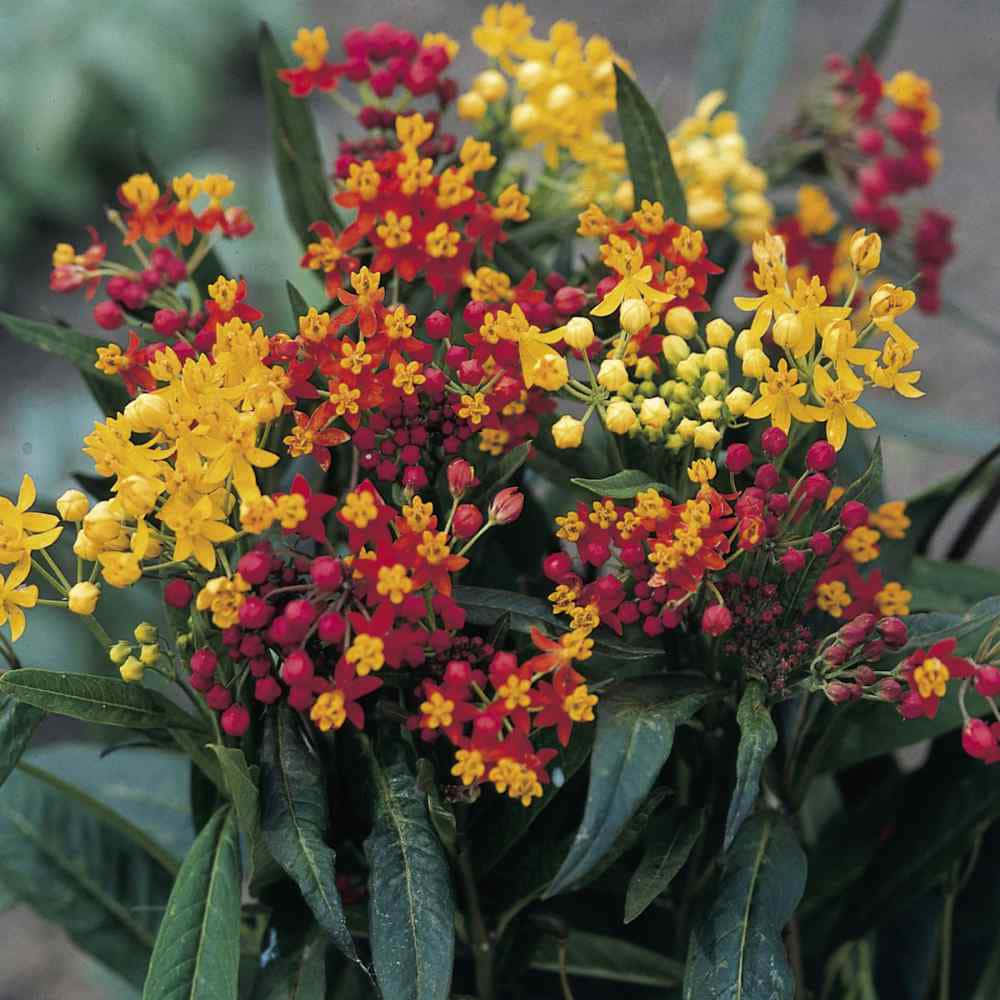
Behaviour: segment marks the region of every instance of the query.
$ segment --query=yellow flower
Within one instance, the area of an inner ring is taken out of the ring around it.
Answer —
[[[552,435],[555,446],[562,449],[577,448],[582,443],[585,427],[582,421],[567,414],[562,416],[552,425]]]
[[[310,710],[310,718],[322,732],[327,732],[331,729],[340,729],[346,720],[346,714],[344,696],[342,692],[336,689],[332,691],[325,691],[320,694]]]
[[[473,395],[462,394],[460,399],[461,405],[457,413],[462,419],[467,419],[474,425],[480,424],[484,416],[489,415],[490,407],[485,401],[485,395],[481,392],[477,392]]]
[[[879,557],[879,551],[877,545],[881,534],[876,530],[862,525],[855,528],[847,534],[843,541],[844,548],[855,562],[862,564],[873,561]]]
[[[833,209],[827,196],[821,188],[811,185],[802,185],[797,191],[797,218],[803,234],[807,236],[818,235],[823,235],[830,231],[837,222],[837,214]]]
[[[880,505],[878,509],[869,514],[869,523],[888,538],[896,540],[903,539],[911,523],[905,512],[906,508],[906,501],[889,501]]]
[[[852,598],[842,581],[836,580],[818,584],[816,588],[816,603],[819,608],[835,618],[843,617],[844,609],[851,604]]]
[[[760,398],[750,406],[745,415],[752,419],[759,419],[770,415],[773,426],[779,427],[787,433],[790,427],[792,418],[805,423],[812,422],[814,418],[810,408],[802,402],[802,398],[806,393],[807,387],[799,382],[797,369],[789,369],[786,359],[779,359],[778,369],[769,369],[764,375],[759,387]]]
[[[72,613],[82,615],[91,615],[95,609],[100,596],[100,590],[95,584],[85,581],[78,583],[71,587],[68,593],[68,607]]]
[[[191,496],[175,495],[164,505],[159,518],[175,535],[173,559],[181,563],[192,555],[203,568],[210,572],[214,570],[216,563],[215,545],[233,539],[237,533],[225,520],[224,516],[214,505],[209,496],[203,496],[193,501]]]
[[[833,379],[822,365],[816,365],[813,374],[813,392],[822,405],[810,407],[811,416],[818,421],[826,421],[826,438],[839,452],[846,439],[848,424],[857,428],[868,429],[875,427],[875,419],[856,402],[862,391],[859,383]]]
[[[0,497],[0,564],[18,563],[26,566],[30,563],[31,553],[48,547],[56,541],[62,532],[58,516],[29,511],[36,498],[35,484],[29,475],[24,475],[15,504],[5,497]]]
[[[905,616],[909,614],[909,606],[912,599],[912,593],[904,588],[899,582],[889,581],[875,596],[875,602],[880,614],[888,616]]]
[[[593,709],[598,701],[598,697],[590,692],[585,684],[580,684],[564,699],[563,708],[573,721],[580,722],[592,722],[595,718]]]
[[[856,347],[858,336],[849,320],[838,320],[828,324],[823,333],[821,347],[822,354],[834,362],[838,378],[847,383],[855,383],[860,387],[860,381],[857,376],[851,369],[851,365],[867,366],[873,364],[880,354],[877,350]]]
[[[383,566],[378,569],[376,588],[378,594],[384,597],[388,597],[391,603],[397,605],[402,603],[407,594],[411,592],[413,584],[404,565],[398,563],[389,567]]]
[[[456,762],[451,769],[451,774],[459,778],[465,786],[471,785],[485,774],[485,763],[481,751],[475,750],[457,749],[456,754]]]
[[[792,345],[792,352],[796,358],[804,357],[813,349],[818,331],[825,330],[829,324],[847,317],[851,311],[849,307],[824,306],[828,292],[817,276],[813,276],[808,284],[800,278],[797,282],[791,301],[791,308],[795,310],[801,326],[797,342]]]
[[[365,676],[371,672],[380,670],[384,665],[384,641],[379,637],[366,634],[358,634],[353,640],[345,655],[347,662],[353,664],[358,675]]]
[[[38,588],[34,585],[22,586],[30,568],[30,562],[22,561],[12,568],[6,579],[0,574],[0,625],[9,624],[12,641],[16,641],[23,633],[25,626],[24,608],[35,607],[38,597]]]
[[[913,677],[919,693],[922,698],[928,698],[932,696],[943,697],[947,690],[947,682],[950,678],[950,670],[942,661],[935,657],[928,657],[913,671]]]
[[[199,611],[211,610],[214,625],[222,630],[237,625],[239,609],[246,600],[245,595],[251,588],[238,572],[233,578],[221,577],[210,579],[198,594],[196,600],[196,606]]]
[[[646,302],[669,302],[674,296],[654,289],[648,284],[653,278],[652,266],[645,263],[642,247],[613,234],[601,248],[602,258],[607,266],[619,274],[620,280],[591,311],[592,315],[607,316],[619,308],[626,299],[640,299]]]
[[[897,340],[888,339],[883,346],[881,361],[884,367],[875,362],[870,362],[864,370],[875,386],[895,391],[905,398],[918,398],[924,395],[923,391],[917,388],[916,384],[922,373],[921,371],[902,371],[904,367],[913,360],[914,350]]]
[[[689,466],[687,471],[688,477],[693,483],[704,484],[714,479],[717,473],[717,468],[714,462],[710,459],[697,459]]]

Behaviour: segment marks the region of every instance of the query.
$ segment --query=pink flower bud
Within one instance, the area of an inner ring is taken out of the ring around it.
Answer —
[[[804,553],[797,549],[788,549],[779,560],[782,567],[787,574],[792,575],[801,571],[805,567],[806,559]]]
[[[281,687],[275,678],[268,676],[256,681],[254,689],[254,696],[256,700],[266,704],[272,704],[280,698],[282,691]]]
[[[729,447],[726,453],[725,462],[726,467],[735,475],[741,473],[751,466],[753,460],[753,456],[751,450],[746,444],[738,443]]]
[[[228,708],[232,701],[232,697],[228,689],[222,685],[216,684],[205,694],[205,700],[208,707],[215,711],[223,711]]]
[[[777,469],[772,463],[766,463],[758,468],[755,476],[754,483],[758,488],[767,491],[773,490],[777,485],[779,481],[779,474]]]
[[[238,613],[240,624],[245,628],[254,630],[265,628],[273,619],[275,612],[274,608],[265,600],[255,595],[249,595],[239,609]]]
[[[242,556],[237,565],[237,570],[246,582],[252,585],[258,585],[264,582],[270,574],[273,558],[268,554],[258,549],[254,549]]]
[[[846,662],[850,654],[850,648],[839,642],[835,642],[824,651],[824,660],[832,666],[839,666]]]
[[[877,624],[877,629],[887,647],[891,649],[898,649],[906,644],[908,637],[908,628],[904,621],[897,617],[887,617],[881,619]]]
[[[813,552],[818,556],[822,557],[830,554],[833,547],[831,537],[823,532],[815,532],[810,539],[810,546]]]
[[[866,505],[857,501],[848,501],[843,507],[841,511],[841,522],[845,529],[849,531],[868,523],[869,511]]]
[[[207,647],[196,650],[192,655],[190,662],[190,668],[192,672],[204,676],[209,677],[213,675],[218,666],[218,658],[212,649]]]
[[[572,571],[572,561],[568,554],[562,552],[551,554],[544,559],[543,564],[543,572],[548,579],[557,583]]]
[[[452,524],[452,531],[456,538],[463,539],[469,538],[476,534],[482,526],[484,519],[480,510],[472,504],[462,504],[456,509]]]
[[[768,455],[772,457],[776,457],[784,452],[788,446],[788,438],[786,433],[780,427],[769,427],[762,433],[761,440],[761,446],[763,451]]]
[[[297,649],[285,656],[280,669],[280,673],[283,680],[292,687],[310,682],[314,675],[314,667],[312,659],[304,649]]]
[[[835,704],[843,704],[857,699],[862,695],[862,690],[860,686],[855,684],[849,684],[838,681],[833,681],[825,686],[824,692],[828,699]]]
[[[859,615],[839,629],[838,634],[840,641],[851,648],[862,644],[868,637],[876,625],[876,619],[874,615],[867,613]]]
[[[164,586],[164,599],[168,606],[178,609],[184,609],[189,606],[194,596],[192,586],[184,579],[172,579]]]
[[[93,316],[95,321],[102,329],[109,330],[114,330],[120,327],[124,321],[124,316],[121,310],[117,304],[109,300],[105,300],[96,305],[93,310]]]
[[[724,634],[731,628],[733,620],[732,615],[726,606],[721,604],[715,604],[706,608],[702,616],[701,627],[703,632],[714,637]]]
[[[829,470],[837,463],[837,453],[833,446],[826,441],[816,441],[811,445],[806,454],[806,467],[813,472],[824,472]]]
[[[338,558],[331,556],[323,556],[313,559],[310,568],[310,575],[317,588],[324,591],[332,591],[337,589],[343,581],[343,574],[341,562]]]
[[[874,671],[868,666],[862,665],[855,671],[855,676],[858,683],[866,687],[874,685],[877,681],[877,677]]]
[[[826,476],[821,473],[815,473],[807,478],[804,483],[804,491],[807,497],[814,501],[825,501],[831,491],[832,483]]]
[[[242,737],[250,726],[250,714],[244,706],[239,704],[235,704],[224,710],[220,721],[223,731],[227,734],[234,737]]]
[[[502,526],[513,522],[521,515],[524,505],[524,494],[516,487],[508,487],[501,490],[494,498],[489,507],[489,520]]]
[[[962,745],[965,752],[974,758],[981,759],[990,756],[996,745],[995,740],[989,726],[980,719],[970,719],[962,729]]]
[[[974,685],[977,692],[984,697],[994,697],[1000,694],[1000,670],[990,665],[978,667],[975,676]]]
[[[464,459],[459,458],[452,461],[447,468],[447,480],[450,493],[454,499],[461,497],[464,493],[479,483],[472,465]]]
[[[889,677],[885,677],[880,680],[876,687],[876,695],[882,700],[892,703],[898,702],[902,696],[903,690],[902,686],[895,678]]]

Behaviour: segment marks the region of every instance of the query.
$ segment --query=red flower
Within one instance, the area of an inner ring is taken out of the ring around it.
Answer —
[[[313,539],[318,542],[323,542],[326,538],[326,532],[323,520],[326,515],[337,503],[336,497],[318,492],[314,494],[308,482],[301,474],[297,474],[291,485],[291,492],[302,496],[305,502],[307,510],[307,518],[292,529],[284,529],[286,534],[296,534]]]

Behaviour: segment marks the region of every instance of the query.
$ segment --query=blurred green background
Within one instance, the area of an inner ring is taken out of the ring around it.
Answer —
[[[284,50],[299,25],[326,24],[334,44],[346,27],[388,18],[416,32],[445,29],[463,43],[455,71],[462,81],[483,64],[468,38],[483,4],[423,0],[419,3],[235,0],[107,0],[99,5],[50,0],[32,4],[0,2],[0,124],[5,140],[0,159],[0,309],[36,318],[61,318],[96,334],[81,296],[53,296],[47,288],[51,249],[58,240],[85,246],[85,225],[101,223],[117,184],[138,167],[136,149],[141,145],[165,173],[225,171],[238,183],[235,202],[249,208],[258,226],[254,236],[221,250],[228,271],[248,277],[253,303],[272,312],[274,327],[288,321],[282,285],[287,275],[308,292],[308,277],[297,271],[298,246],[286,227],[269,157],[267,126],[256,73],[255,40],[258,21],[267,18]],[[945,293],[979,324],[960,323],[952,317],[915,317],[908,327],[920,340],[925,400],[907,406],[902,418],[883,423],[888,495],[904,498],[963,468],[1000,439],[1000,285],[994,235],[1000,230],[1000,200],[994,191],[1000,140],[996,108],[1000,7],[995,0],[966,0],[956,4],[910,0],[884,69],[909,67],[932,80],[943,114],[940,141],[945,163],[925,198],[956,217],[958,254],[946,272]],[[31,351],[0,331],[0,493],[14,491],[24,471],[34,476],[42,498],[53,498],[70,486],[73,471],[93,471],[78,449],[97,413],[76,373],[54,358]],[[659,93],[668,126],[690,109],[693,52],[707,12],[704,0],[558,4],[548,0],[528,5],[543,30],[558,16],[576,19],[583,34],[604,33],[632,63],[647,93]],[[0,999],[125,997],[58,933],[21,908],[0,913],[4,960],[0,967]],[[852,52],[879,14],[883,0],[801,0],[793,53],[769,123],[785,121],[827,52]],[[44,611],[32,616],[19,652],[25,661],[56,668],[94,669],[96,649],[87,633]],[[1000,553],[1000,534],[993,525],[973,551],[973,561],[996,567]],[[331,106],[321,119],[328,151],[352,125]],[[137,596],[119,621],[104,624],[123,635],[149,610]],[[958,523],[968,511],[968,503],[949,517]]]

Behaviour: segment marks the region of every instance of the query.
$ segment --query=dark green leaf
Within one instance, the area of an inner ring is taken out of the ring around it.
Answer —
[[[255,984],[251,1000],[325,1000],[327,983],[325,955],[327,946],[325,937],[319,933],[311,933],[299,948],[291,954],[277,958],[264,967]]]
[[[67,797],[30,774],[14,772],[0,791],[0,881],[18,900],[32,907],[41,917],[62,927],[76,944],[136,986],[142,985],[158,925],[170,891],[171,877],[159,862],[135,846],[134,842],[78,801]]]
[[[744,821],[752,812],[759,793],[761,775],[765,762],[777,744],[777,731],[771,717],[770,710],[766,703],[766,690],[763,684],[752,680],[745,689],[737,711],[737,721],[741,733],[736,762],[736,781],[727,816],[723,847],[724,851],[728,849]]]
[[[987,597],[1000,594],[1000,573],[995,571],[963,563],[914,557],[905,584],[912,593],[911,608],[916,611],[930,610],[963,613],[976,603]]]
[[[237,826],[232,809],[220,809],[199,834],[186,857],[173,887],[155,944],[143,993],[143,1000],[237,1000],[240,946],[241,875]]]
[[[739,115],[743,134],[751,140],[767,113],[771,99],[779,83],[793,35],[797,0],[714,0],[711,14],[699,42],[695,70],[695,92],[699,97],[719,88],[727,93],[729,107]]]
[[[509,615],[509,627],[512,631],[528,634],[534,626],[562,633],[567,625],[555,616],[545,601],[509,591],[478,587],[458,586],[454,588],[454,599],[466,610],[468,623],[491,628],[503,615]],[[594,653],[602,653],[625,660],[638,660],[662,655],[662,648],[638,647],[616,638],[595,634]]]
[[[676,727],[689,720],[716,693],[716,689],[701,677],[655,675],[624,681],[614,686],[604,695],[598,708],[597,727],[584,817],[568,856],[545,894],[548,898],[581,880],[600,860],[649,792],[672,748]]]
[[[457,834],[456,817],[452,806],[444,800],[436,780],[433,763],[425,757],[417,760],[417,783],[422,793],[426,796],[427,808],[432,825],[442,844],[450,856],[454,856],[456,852]]]
[[[296,235],[304,244],[308,244],[309,226],[315,221],[325,221],[339,228],[340,220],[331,202],[323,156],[308,101],[291,96],[287,85],[278,78],[277,72],[285,63],[267,24],[261,24],[258,55],[260,73],[270,121],[277,174],[287,216]]]
[[[364,846],[369,865],[369,923],[376,980],[384,996],[400,1000],[448,1000],[453,966],[455,909],[447,860],[429,819],[426,802],[406,764],[399,762],[384,768],[374,761],[372,767],[376,798],[374,827]]]
[[[502,242],[495,244],[493,257],[496,264],[515,281],[519,281],[530,271],[535,271],[537,275],[545,273],[545,267],[532,251],[516,239],[509,238]]]
[[[634,191],[636,206],[643,199],[662,204],[665,215],[681,223],[686,222],[687,210],[684,192],[673,165],[666,136],[656,113],[633,80],[619,65],[615,66],[618,117]]]
[[[626,894],[624,922],[628,923],[640,916],[651,903],[668,888],[673,879],[684,865],[694,845],[703,834],[705,825],[705,813],[699,810],[687,809],[676,809],[653,818],[647,837],[647,842],[642,860],[630,879]]]
[[[692,931],[684,980],[684,999],[691,1000],[716,997],[734,1000],[792,1000],[796,990],[793,974],[786,957],[782,934],[802,895],[806,879],[806,858],[788,823],[776,814],[760,814],[745,823],[728,852],[712,903],[700,914]]]
[[[111,489],[114,482],[114,478],[96,476],[80,473],[74,473],[73,478],[78,485],[98,501],[111,499],[113,495]]]
[[[101,724],[139,729],[172,727],[200,729],[199,723],[157,692],[113,678],[84,674],[72,674],[32,668],[6,672],[0,679],[0,693],[6,693],[23,703],[32,705],[47,712]]]
[[[345,922],[342,904],[335,882],[335,853],[326,842],[328,814],[325,780],[320,762],[306,745],[294,712],[285,704],[266,716],[261,749],[261,827],[264,840],[273,857],[296,883],[318,922],[338,948],[349,958],[356,959],[354,944]]]
[[[653,489],[659,493],[674,498],[674,490],[668,486],[656,481],[640,470],[623,470],[608,477],[601,479],[572,478],[572,483],[599,496],[617,499],[632,499],[641,491]]]
[[[286,289],[293,317],[293,325],[297,326],[297,319],[307,314],[309,310],[308,304],[302,294],[290,281],[286,281]]]
[[[116,415],[122,412],[130,401],[131,397],[120,380],[106,376],[96,371],[81,370],[82,378],[90,391],[101,412],[107,417]]]
[[[877,64],[889,46],[895,34],[904,6],[904,0],[888,0],[879,17],[866,38],[854,55],[854,63],[866,56]]]
[[[881,490],[883,475],[883,461],[881,443],[878,439],[872,450],[870,462],[864,472],[852,482],[846,486],[844,493],[826,514],[825,519],[826,523],[831,523],[838,519],[841,511],[847,502],[854,501],[869,503]]]
[[[524,465],[532,451],[532,441],[526,441],[507,453],[494,463],[482,477],[480,484],[476,489],[474,496],[483,497],[507,481]]]
[[[21,702],[7,693],[0,698],[0,786],[5,781],[18,762],[29,743],[38,725],[46,714],[36,707]]]
[[[240,831],[247,838],[250,856],[255,857],[260,836],[260,805],[256,774],[251,772],[242,750],[213,744],[209,748],[218,759],[222,779],[235,813]]]
[[[617,984],[657,987],[678,986],[683,975],[683,965],[651,950],[624,940],[582,931],[570,930],[563,945],[556,937],[547,935],[532,957],[531,968],[557,974],[564,966],[569,975],[610,981]],[[565,959],[559,953],[565,947]]]
[[[947,559],[959,561],[965,559],[978,541],[982,534],[991,523],[994,514],[1000,502],[1000,477],[997,477],[967,516],[947,551]]]

